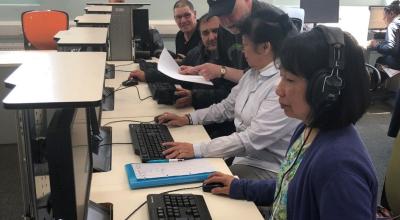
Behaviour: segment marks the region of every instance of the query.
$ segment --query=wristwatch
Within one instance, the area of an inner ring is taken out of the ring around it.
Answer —
[[[226,74],[227,70],[225,66],[221,66],[220,71],[220,75],[221,73],[220,78],[224,78],[225,74]]]

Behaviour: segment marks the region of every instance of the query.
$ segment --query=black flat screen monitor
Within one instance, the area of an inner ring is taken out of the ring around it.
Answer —
[[[339,19],[339,0],[300,0],[300,8],[303,8],[305,11],[304,23],[337,23]]]
[[[54,219],[75,219],[82,220],[86,219],[92,172],[92,162],[91,151],[89,141],[89,121],[87,116],[87,112],[85,108],[72,108],[68,109],[57,110],[53,116],[49,125],[46,141],[47,145],[51,195],[50,196],[50,207],[52,211]]]

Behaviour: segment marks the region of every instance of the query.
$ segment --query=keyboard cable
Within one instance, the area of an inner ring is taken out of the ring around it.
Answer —
[[[184,190],[195,189],[200,188],[203,186],[201,185],[199,186],[193,187],[189,187],[181,188],[173,190],[167,191],[160,193],[161,194],[165,194],[178,191]],[[148,202],[146,201],[143,202],[143,203],[138,206],[140,207],[138,207],[131,213],[124,219],[127,220],[134,214],[142,207]]]

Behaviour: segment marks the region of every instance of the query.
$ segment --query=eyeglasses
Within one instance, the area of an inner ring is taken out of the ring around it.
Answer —
[[[192,15],[192,14],[188,12],[180,15],[176,15],[174,16],[175,20],[181,20],[182,18],[189,19]]]

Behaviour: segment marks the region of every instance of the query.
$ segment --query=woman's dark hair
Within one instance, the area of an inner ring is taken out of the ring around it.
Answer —
[[[396,0],[394,1],[389,5],[384,8],[385,13],[393,13],[395,15],[399,15],[400,13],[400,1]]]
[[[349,33],[344,33],[344,70],[339,72],[345,86],[341,89],[339,99],[328,107],[324,107],[320,109],[308,98],[307,101],[311,108],[311,112],[308,119],[312,126],[324,130],[339,128],[353,124],[358,121],[365,112],[370,103],[369,84],[369,79],[366,70],[363,52],[354,38]],[[321,74],[320,70],[325,69],[329,69],[329,46],[323,33],[319,30],[315,28],[308,32],[292,37],[286,39],[282,47],[281,54],[281,67],[295,75],[305,78],[307,82],[307,87],[314,86],[309,84],[311,80],[317,74]],[[311,97],[322,94],[306,94],[306,97]],[[309,88],[306,92],[310,93]]]
[[[242,35],[248,37],[250,41],[256,45],[267,42],[271,44],[274,55],[274,61],[279,55],[283,40],[285,39],[289,32],[291,32],[294,27],[289,18],[287,14],[283,13],[272,8],[265,8],[257,11],[249,16],[237,25]]]

